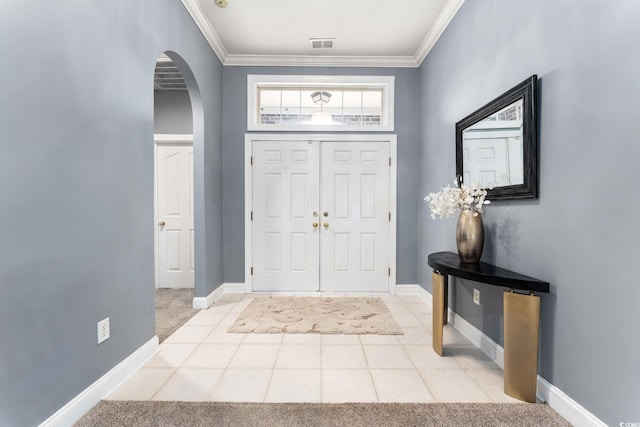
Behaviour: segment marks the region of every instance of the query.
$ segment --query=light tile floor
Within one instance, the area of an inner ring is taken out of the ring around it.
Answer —
[[[159,353],[107,397],[113,400],[229,401],[240,402],[321,402],[334,403],[357,402],[519,402],[503,394],[503,374],[499,367],[450,326],[446,326],[444,335],[445,357],[438,356],[431,348],[431,308],[416,296],[380,295],[403,330],[404,335],[393,336],[375,335],[267,334],[231,334],[226,331],[256,294],[242,295],[225,295],[207,310],[201,311],[161,344]]]

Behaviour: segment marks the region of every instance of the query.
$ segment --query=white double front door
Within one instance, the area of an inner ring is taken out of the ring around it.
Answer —
[[[324,291],[347,292],[389,292],[390,262],[390,141],[312,141],[272,140],[268,141],[254,141],[252,145],[252,260],[253,264],[252,287],[253,291]]]

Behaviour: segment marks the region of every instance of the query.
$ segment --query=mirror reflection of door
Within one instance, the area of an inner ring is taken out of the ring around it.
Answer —
[[[476,183],[483,187],[494,187],[524,184],[523,157],[522,98],[512,104],[467,128],[463,132],[463,183]]]

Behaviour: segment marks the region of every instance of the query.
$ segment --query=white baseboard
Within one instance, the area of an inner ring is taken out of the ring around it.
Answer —
[[[41,424],[40,427],[66,427],[74,424],[94,406],[131,375],[134,373],[158,352],[159,346],[158,336],[154,337],[117,365],[83,391]]]
[[[222,286],[224,286],[224,293],[229,294],[242,294],[246,293],[245,283],[226,283]]]
[[[539,375],[538,377],[538,395],[551,407],[571,423],[576,426],[583,426],[606,427],[607,425],[587,410],[572,399],[558,388]]]
[[[209,308],[210,306],[224,294],[224,287],[225,286],[221,285],[207,296],[205,297],[193,297],[193,309],[200,309],[200,310]]]
[[[225,294],[232,294],[245,293],[245,283],[224,283],[206,297],[194,297],[193,302],[193,309],[206,309],[210,307],[213,303],[219,299]]]
[[[448,312],[450,324],[477,347],[486,355],[503,369],[504,369],[504,348],[498,344],[467,321],[449,308]]]
[[[396,295],[415,295],[421,298],[424,302],[430,306],[432,306],[432,297],[430,293],[420,286],[416,284],[396,284]]]
[[[540,401],[545,402],[559,414],[575,426],[606,427],[604,423],[562,391],[538,374],[537,381],[537,396]],[[504,370],[504,348],[456,313],[450,309],[448,311],[450,324],[477,347]],[[403,285],[408,287],[401,294],[407,294],[415,288],[415,294],[428,304],[432,306],[432,295],[423,288],[417,285]]]

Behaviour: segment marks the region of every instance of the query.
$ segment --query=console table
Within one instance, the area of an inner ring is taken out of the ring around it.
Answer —
[[[443,357],[443,328],[448,320],[448,275],[483,283],[510,288],[504,293],[503,304],[504,328],[504,390],[506,394],[526,402],[536,402],[538,352],[540,312],[540,298],[534,292],[549,293],[549,283],[513,272],[484,262],[473,264],[461,263],[458,254],[450,252],[439,252],[428,255],[428,265],[433,268],[432,280],[433,316],[433,348],[436,353]]]

